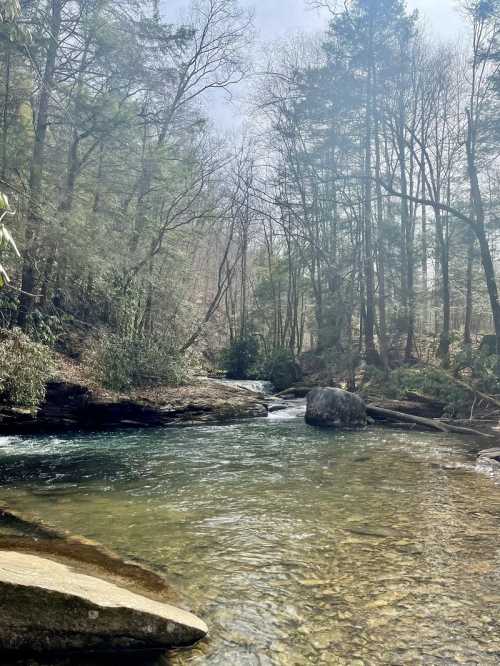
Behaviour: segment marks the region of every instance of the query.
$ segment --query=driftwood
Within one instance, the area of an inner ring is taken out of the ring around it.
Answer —
[[[425,418],[382,408],[369,404],[366,409],[368,415],[375,418],[382,418],[391,421],[398,421],[426,427],[438,431],[448,433],[452,432],[455,433],[471,435],[489,438],[493,438],[494,435],[463,427],[457,426],[434,419]]]

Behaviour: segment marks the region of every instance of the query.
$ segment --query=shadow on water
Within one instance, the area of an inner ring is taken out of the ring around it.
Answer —
[[[100,480],[104,478],[115,479],[128,475],[130,471],[120,460],[111,455],[105,456],[99,455],[93,459],[77,456],[64,458],[59,455],[31,456],[27,459],[19,456],[10,456],[3,460],[0,470],[0,485],[40,483],[46,481],[56,484],[76,484],[83,478],[87,479]],[[55,486],[53,492],[58,492]]]
[[[39,486],[45,482],[50,483],[54,494],[62,494],[72,492],[70,484],[79,484],[82,480],[95,481],[117,481],[121,479],[139,479],[144,474],[143,465],[147,464],[142,452],[137,449],[135,457],[132,450],[128,451],[125,459],[120,448],[115,447],[109,448],[105,446],[105,436],[98,434],[78,434],[68,435],[63,438],[30,439],[22,440],[18,438],[0,437],[0,485],[25,484],[35,483],[39,492],[48,492]],[[114,436],[127,440],[128,431],[115,431]],[[102,447],[97,446],[99,442],[103,443]],[[88,447],[90,441],[92,446]]]
[[[53,654],[41,656],[37,654],[27,655],[4,654],[1,658],[1,662],[2,666],[118,666],[163,666],[170,666],[171,662],[169,656],[163,651],[151,651],[147,652],[120,653],[106,654],[92,654],[84,655],[68,654],[64,655],[58,654]]]

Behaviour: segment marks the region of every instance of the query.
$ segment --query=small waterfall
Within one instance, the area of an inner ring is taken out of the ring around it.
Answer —
[[[286,401],[286,407],[279,410],[270,412],[267,419],[274,421],[285,421],[299,418],[303,420],[306,412],[306,399],[298,399],[291,401]]]
[[[228,386],[232,386],[246,390],[267,395],[270,395],[276,390],[270,381],[258,380],[240,380],[218,379],[212,379],[211,381]]]

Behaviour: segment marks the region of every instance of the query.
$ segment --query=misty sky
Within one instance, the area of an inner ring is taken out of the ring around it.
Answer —
[[[263,39],[267,40],[282,36],[290,31],[319,29],[325,25],[326,12],[308,9],[305,0],[255,0],[247,4],[254,7],[256,25]],[[446,38],[455,36],[461,29],[461,17],[455,9],[456,0],[407,0],[408,8],[413,9],[419,9],[421,15],[426,17],[426,22],[431,29]]]
[[[242,0],[241,4],[253,8],[255,15],[255,22],[257,30],[263,40],[272,40],[284,36],[288,33],[304,30],[317,30],[325,26],[327,11],[321,12],[317,10],[307,9],[307,0]],[[458,0],[407,0],[408,8],[413,9],[419,9],[422,15],[426,17],[428,25],[432,30],[445,37],[454,37],[461,29],[461,18],[455,8]],[[189,5],[189,0],[164,0],[163,5],[166,18],[174,20],[178,18],[179,13]]]
[[[328,20],[328,11],[308,9],[306,0],[239,0],[242,5],[253,9],[258,42],[271,42],[297,32],[314,32],[325,28]],[[407,0],[408,9],[418,9],[429,31],[445,39],[454,39],[464,28],[463,21],[457,9],[457,0]],[[241,90],[234,90],[235,96],[232,104],[220,96],[210,101],[211,115],[218,124],[230,128],[240,125],[241,119],[238,109],[238,99],[241,95]],[[190,3],[189,0],[164,0],[163,5],[164,16],[168,20],[177,21]]]

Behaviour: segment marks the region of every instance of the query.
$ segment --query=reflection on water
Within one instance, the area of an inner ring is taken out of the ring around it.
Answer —
[[[0,440],[2,499],[21,510],[34,512],[52,523],[101,541],[122,553],[134,555],[162,568],[193,610],[209,623],[211,639],[188,651],[168,656],[134,658],[134,666],[210,664],[220,666],[430,664],[500,664],[500,488],[491,477],[477,472],[467,441],[451,436],[378,430],[335,434],[306,427],[301,420],[275,417],[232,425],[48,438]],[[97,660],[83,662],[70,658],[60,664],[99,665]],[[115,658],[101,663],[129,665]]]

